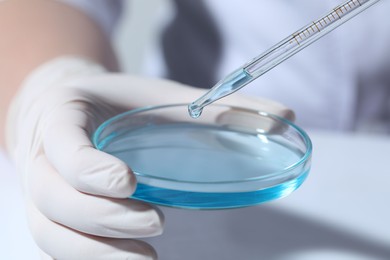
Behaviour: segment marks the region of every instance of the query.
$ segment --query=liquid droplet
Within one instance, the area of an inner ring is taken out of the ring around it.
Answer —
[[[188,107],[188,110],[189,114],[191,117],[196,119],[197,118],[201,115],[202,111],[202,108],[196,105],[192,104],[191,103]]]

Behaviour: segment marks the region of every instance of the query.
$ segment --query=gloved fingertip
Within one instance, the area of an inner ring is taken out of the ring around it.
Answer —
[[[125,238],[136,238],[151,237],[163,234],[164,222],[164,216],[160,209],[144,202],[132,199],[130,199],[126,202],[121,202],[127,204],[125,214],[122,208],[118,208],[120,214],[112,214],[106,218],[101,219],[101,226],[108,227],[114,231],[113,233],[120,237]],[[105,223],[115,223],[115,225],[108,225]]]
[[[131,259],[148,260],[156,260],[158,259],[158,255],[154,248],[150,245],[149,244],[138,241],[138,248],[136,249],[132,249],[140,255],[136,256],[133,254],[130,255],[132,256],[127,259]]]
[[[145,222],[145,230],[148,230],[149,232],[148,236],[157,236],[162,234],[163,232],[165,220],[165,218],[162,212],[157,208],[151,207],[150,216],[151,214],[150,220]]]
[[[107,175],[102,178],[107,177],[107,181],[106,185],[102,186],[104,190],[103,192],[110,195],[110,197],[117,198],[127,198],[131,196],[134,192],[136,188],[137,183],[136,178],[132,170],[122,163],[118,163],[113,167],[116,168],[117,166],[117,170],[113,170],[112,172],[108,172]]]
[[[296,118],[294,111],[290,109],[285,109],[281,111],[279,116],[280,116],[292,122],[294,122]]]
[[[109,197],[114,198],[126,198],[131,196],[134,192],[136,188],[136,178],[133,172],[126,164],[119,160],[112,160],[108,161],[103,161],[99,163],[92,168],[88,168],[88,173],[79,174],[78,186],[77,189],[84,192],[96,195],[100,195]]]
[[[45,253],[45,252],[40,249],[39,250],[39,255],[41,260],[53,260],[53,258]]]

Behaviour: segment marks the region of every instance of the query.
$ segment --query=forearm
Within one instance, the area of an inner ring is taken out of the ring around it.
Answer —
[[[90,59],[103,65],[110,70],[117,70],[117,63],[108,38],[104,34],[101,30],[91,19],[80,12],[65,5],[51,0],[9,0],[0,3],[0,115],[0,144],[4,145],[4,129],[7,111],[11,100],[20,85],[26,76],[36,67],[46,61],[59,56],[68,55],[75,55],[84,57]]]

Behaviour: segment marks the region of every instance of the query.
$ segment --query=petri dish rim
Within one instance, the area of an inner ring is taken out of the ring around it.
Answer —
[[[221,104],[212,104],[213,107],[222,107],[232,109],[238,109],[242,111],[259,114],[259,115],[273,119],[291,127],[301,136],[306,146],[306,150],[302,157],[294,163],[283,169],[267,175],[243,179],[242,180],[224,181],[209,181],[206,183],[216,185],[221,184],[221,185],[237,183],[253,182],[289,173],[308,161],[311,157],[312,151],[312,143],[307,133],[301,128],[285,118],[266,112],[253,109]],[[179,104],[174,104],[151,106],[147,106],[130,110],[117,115],[103,122],[94,132],[92,138],[92,142],[95,147],[100,150],[99,147],[103,140],[99,140],[100,135],[102,134],[106,127],[119,120],[125,117],[140,113],[149,111],[175,107],[183,107],[187,108],[188,104],[178,103]],[[146,178],[168,182],[176,183],[201,185],[207,182],[195,181],[186,181],[149,175],[135,171],[134,173],[138,176]]]

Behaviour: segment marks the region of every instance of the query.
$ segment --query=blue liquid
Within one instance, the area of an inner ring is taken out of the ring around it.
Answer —
[[[297,178],[271,188],[249,192],[232,192],[222,193],[192,192],[159,188],[142,184],[138,184],[136,192],[133,194],[133,198],[163,206],[172,206],[180,208],[195,209],[223,209],[243,207],[251,206],[272,200],[285,197],[295,190],[301,185],[308,175],[308,170]]]
[[[173,123],[160,126],[150,125],[123,133],[111,135],[109,140],[101,140],[104,145],[101,149],[119,158],[128,164],[137,175],[138,185],[133,198],[161,205],[188,208],[206,209],[233,208],[253,205],[285,196],[300,186],[306,177],[308,168],[290,173],[284,173],[274,176],[275,172],[281,172],[291,166],[302,158],[303,153],[265,135],[250,134],[234,131],[227,128],[187,123]]]

